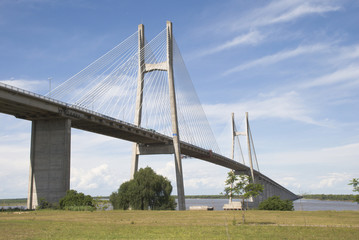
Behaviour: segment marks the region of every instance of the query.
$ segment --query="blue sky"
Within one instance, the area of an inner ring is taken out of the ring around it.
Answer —
[[[163,29],[167,19],[173,22],[174,34],[197,92],[223,153],[229,156],[230,142],[230,114],[234,112],[239,126],[243,125],[244,113],[248,111],[260,169],[265,174],[296,193],[330,193],[351,194],[351,188],[347,184],[353,177],[359,177],[359,39],[358,18],[359,3],[353,0],[273,1],[154,1],[10,0],[0,0],[0,81],[42,94],[49,90],[48,78],[52,78],[52,87],[56,86],[75,74],[137,30],[137,25],[141,23],[145,25],[146,38],[150,39]],[[80,131],[72,130],[71,188],[93,195],[108,195],[130,176],[131,143]],[[31,123],[0,113],[0,198],[27,197]],[[185,159],[183,163],[186,194],[217,194],[223,190],[227,169],[194,159]],[[140,157],[140,167],[150,166],[170,179],[174,185],[175,178],[173,157]]]

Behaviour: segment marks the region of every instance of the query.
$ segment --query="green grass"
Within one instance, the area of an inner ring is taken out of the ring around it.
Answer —
[[[294,212],[246,211],[246,224],[241,224],[242,217],[241,212],[235,211],[106,211],[84,212],[41,210],[37,211],[17,213],[5,212],[0,214],[0,239],[133,239],[347,239],[358,239],[359,233],[359,211],[345,211],[341,212],[329,211],[307,212],[302,211]]]

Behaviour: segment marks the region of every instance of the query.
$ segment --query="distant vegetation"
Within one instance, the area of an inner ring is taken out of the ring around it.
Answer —
[[[325,200],[342,201],[355,201],[355,195],[346,195],[328,194],[303,194],[302,197],[306,199],[310,199]]]
[[[26,205],[27,203],[27,198],[17,198],[15,199],[0,199],[0,206],[13,206]]]

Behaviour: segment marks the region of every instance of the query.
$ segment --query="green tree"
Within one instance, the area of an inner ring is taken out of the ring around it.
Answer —
[[[94,208],[94,202],[93,198],[89,195],[84,195],[83,193],[79,193],[75,190],[68,190],[65,196],[61,200],[60,198],[59,204],[61,209],[68,209],[72,207],[89,207]]]
[[[228,175],[226,180],[225,183],[226,186],[224,190],[225,194],[230,200],[230,201],[232,200],[234,196],[239,194],[238,189],[235,185],[238,180],[238,176],[234,174],[234,171],[230,171],[229,173],[228,171]]]
[[[245,215],[244,211],[245,205],[245,200],[250,198],[252,197],[254,198],[258,196],[264,189],[263,185],[256,183],[252,182],[252,178],[250,176],[244,175],[235,175],[234,171],[230,171],[225,182],[226,186],[224,190],[226,196],[230,198],[234,197],[236,194],[242,201],[242,213],[243,223],[245,223]]]
[[[293,211],[294,209],[293,202],[289,200],[281,200],[279,196],[274,196],[262,201],[259,205],[259,210],[268,210],[287,211]]]
[[[157,175],[150,167],[147,167],[143,169],[142,168],[134,174],[134,179],[123,183],[119,188],[117,192],[113,192],[110,196],[110,200],[115,210],[116,209],[121,209],[125,210],[131,208],[131,209],[144,210],[150,209],[153,210],[174,210],[176,207],[176,203],[174,198],[171,194],[172,190],[172,186],[169,180],[161,175]]]
[[[359,192],[359,178],[353,178],[349,184],[350,185],[354,186],[353,187],[353,192]],[[359,204],[359,195],[356,195],[355,198],[355,200],[353,200]]]
[[[230,171],[225,182],[226,186],[224,190],[226,196],[230,197],[228,198],[233,198],[236,194],[241,200],[242,198],[242,208],[243,208],[245,200],[250,198],[251,197],[255,197],[259,195],[263,190],[263,185],[255,183],[252,182],[252,178],[250,176],[244,175],[235,175],[234,171]]]

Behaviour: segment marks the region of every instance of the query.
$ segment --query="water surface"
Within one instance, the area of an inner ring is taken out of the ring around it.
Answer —
[[[293,202],[294,207],[295,211],[334,211],[355,210],[359,210],[359,204],[349,201],[328,201],[308,199],[300,199]],[[228,203],[228,199],[186,199],[186,207],[188,210],[190,206],[203,206],[214,207],[214,210],[223,210],[223,205]]]

